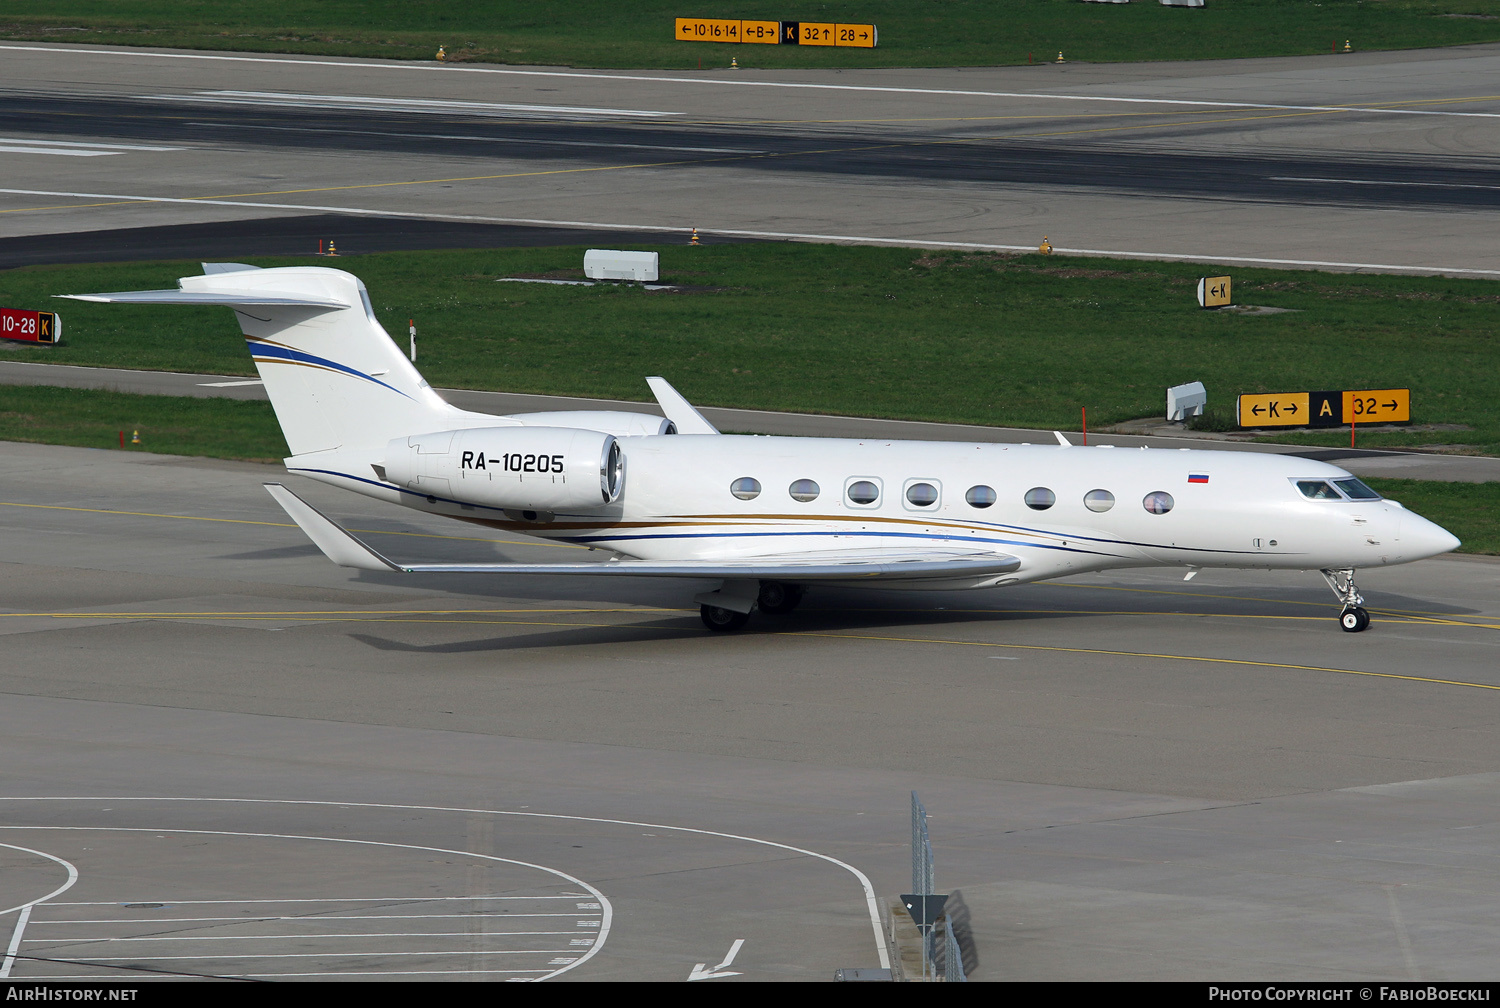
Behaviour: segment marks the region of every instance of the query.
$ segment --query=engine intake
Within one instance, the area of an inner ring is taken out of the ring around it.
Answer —
[[[596,508],[617,500],[624,486],[624,459],[615,437],[602,432],[572,428],[526,427],[495,427],[436,432],[394,439],[388,443],[384,468],[387,480],[416,492],[507,509],[546,511]]]

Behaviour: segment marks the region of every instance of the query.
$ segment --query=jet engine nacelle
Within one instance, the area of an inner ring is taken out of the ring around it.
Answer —
[[[435,432],[391,440],[387,446],[384,470],[386,480],[423,494],[501,508],[542,512],[595,508],[616,501],[623,487],[624,461],[616,437],[599,431],[553,427],[494,427]]]
[[[611,434],[618,437],[675,434],[677,428],[666,418],[650,414],[622,411],[558,411],[515,414],[509,417],[529,427],[537,426],[579,428]]]

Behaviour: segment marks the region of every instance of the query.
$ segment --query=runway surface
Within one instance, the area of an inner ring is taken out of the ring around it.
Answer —
[[[1500,112],[1488,81],[1500,71],[1500,46],[1207,63],[820,72],[610,72],[173,52],[17,44],[1,45],[0,103],[0,232],[9,237],[327,214],[686,236],[691,226],[720,235],[1034,248],[1045,233],[1058,249],[1212,260],[1500,275],[1494,243],[1500,188],[1493,162]]]
[[[1364,575],[1375,624],[1361,636],[1338,631],[1333,597],[1314,575],[1122,572],[986,593],[819,592],[792,617],[759,616],[746,633],[724,637],[701,630],[687,583],[389,576],[338,569],[318,555],[259,488],[278,468],[95,450],[0,444],[3,669],[0,911],[65,890],[0,925],[20,942],[10,976],[219,976],[432,979],[687,980],[744,941],[722,981],[829,979],[838,967],[881,965],[869,908],[909,884],[907,796],[915,788],[930,811],[940,890],[959,889],[972,909],[982,964],[974,979],[1472,979],[1490,976],[1500,874],[1494,862],[1500,566],[1481,558],[1445,558]],[[297,480],[297,490],[396,556],[573,559],[577,551],[506,536],[499,540]]]

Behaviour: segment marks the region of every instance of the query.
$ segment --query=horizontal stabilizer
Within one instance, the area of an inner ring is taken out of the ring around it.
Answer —
[[[244,306],[301,306],[337,309],[352,307],[349,303],[328,297],[289,291],[283,292],[262,290],[253,292],[200,290],[187,291],[176,289],[166,290],[112,292],[74,295],[54,295],[58,297],[90,302],[133,304],[205,305]]]
[[[866,549],[809,552],[728,559],[663,561],[623,560],[578,564],[454,563],[396,564],[375,551],[279,483],[267,483],[265,487],[310,539],[337,565],[369,570],[438,573],[574,574],[673,577],[842,581],[883,578],[914,579],[981,576],[1014,572],[1020,565],[1019,557],[969,551]]]

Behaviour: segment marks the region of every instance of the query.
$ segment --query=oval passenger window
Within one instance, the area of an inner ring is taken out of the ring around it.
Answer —
[[[1087,508],[1096,512],[1105,512],[1111,509],[1115,503],[1115,496],[1109,491],[1101,489],[1096,489],[1088,492],[1085,496],[1084,501]]]
[[[744,477],[735,480],[731,485],[731,492],[737,499],[749,501],[755,498],[761,493],[761,484],[755,478]]]
[[[1175,504],[1172,495],[1164,491],[1153,491],[1144,497],[1142,503],[1145,510],[1152,514],[1164,514],[1172,510]]]
[[[926,507],[935,504],[938,499],[938,491],[931,483],[919,482],[910,485],[906,491],[906,498],[909,503],[918,507]]]
[[[795,500],[801,502],[808,502],[814,500],[819,496],[820,488],[815,481],[808,479],[800,479],[793,482],[789,488],[790,496]]]
[[[996,492],[990,486],[978,485],[969,489],[965,496],[967,503],[976,508],[988,508],[996,502],[997,498]]]
[[[863,505],[867,505],[876,501],[879,496],[879,488],[872,482],[865,479],[851,483],[847,490],[847,496],[852,503]]]
[[[1054,492],[1044,487],[1036,487],[1027,491],[1024,498],[1025,504],[1030,508],[1036,510],[1045,510],[1050,508],[1057,502]]]

